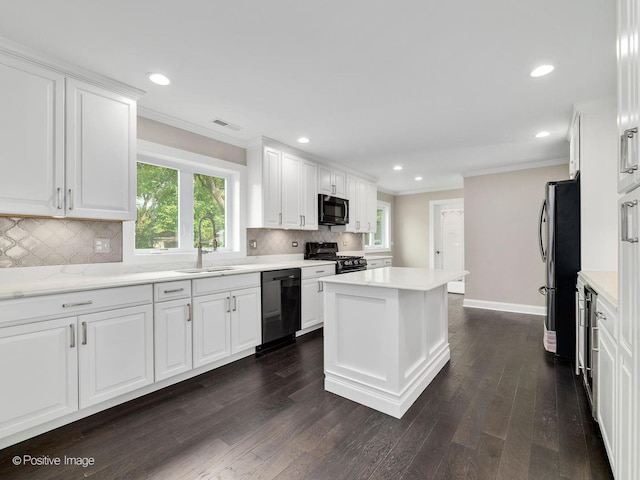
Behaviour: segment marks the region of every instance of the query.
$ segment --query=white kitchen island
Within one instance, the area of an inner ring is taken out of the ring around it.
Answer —
[[[466,275],[467,271],[459,271],[393,267],[355,272],[323,278],[325,315],[324,324],[324,365],[326,390],[400,419],[449,360],[447,288],[448,282]]]

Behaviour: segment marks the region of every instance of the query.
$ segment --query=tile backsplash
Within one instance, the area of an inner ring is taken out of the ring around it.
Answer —
[[[321,226],[319,230],[315,231],[282,230],[276,229],[247,229],[247,256],[266,255],[291,254],[304,254],[305,243],[309,241],[316,242],[338,242],[338,247],[340,251],[359,251],[364,249],[363,234],[350,233],[332,232],[327,226]],[[251,246],[252,240],[256,242],[256,249]],[[297,242],[298,246],[293,247],[292,242]]]
[[[0,267],[23,267],[118,262],[122,262],[122,222],[109,222],[65,219],[6,217],[0,217]],[[95,252],[95,242],[97,238],[110,245],[100,253]]]

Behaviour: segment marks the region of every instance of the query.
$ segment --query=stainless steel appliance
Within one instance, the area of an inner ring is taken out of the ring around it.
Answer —
[[[261,353],[295,341],[296,331],[301,329],[301,270],[297,268],[261,272],[262,336],[262,344],[256,347],[256,352]]]
[[[546,284],[539,288],[539,292],[546,296],[546,313],[544,337],[543,343],[546,350],[553,353],[566,360],[575,361],[575,287],[581,262],[580,253],[580,185],[579,180],[549,182],[546,186],[546,195],[541,208],[539,226],[539,243],[541,256],[546,265]]]
[[[361,256],[352,256],[338,255],[338,242],[306,242],[304,259],[336,261],[336,274],[346,273],[356,271],[366,270],[367,262],[365,258]]]
[[[318,223],[322,225],[346,225],[349,221],[349,200],[324,194],[318,194]]]
[[[598,352],[597,323],[598,316],[596,310],[597,293],[587,285],[584,288],[584,313],[580,316],[579,333],[581,340],[579,344],[582,349],[581,355],[579,355],[580,369],[588,399],[594,418],[596,417],[596,399],[595,390],[597,383],[597,365],[596,356]]]

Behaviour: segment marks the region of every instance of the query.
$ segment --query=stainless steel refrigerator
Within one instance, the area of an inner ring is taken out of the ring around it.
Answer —
[[[539,290],[546,298],[546,314],[543,344],[546,350],[553,353],[566,360],[575,361],[575,293],[577,274],[581,267],[580,244],[580,184],[579,179],[573,180],[550,182],[546,184],[546,195],[541,208],[539,226],[539,242],[541,256],[546,268],[546,282]]]

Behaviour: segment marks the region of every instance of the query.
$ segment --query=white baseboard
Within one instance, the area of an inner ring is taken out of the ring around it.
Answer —
[[[546,308],[542,306],[536,306],[523,304],[519,304],[499,302],[479,300],[469,299],[464,298],[463,307],[484,309],[507,312],[528,314],[544,316],[546,315]]]

